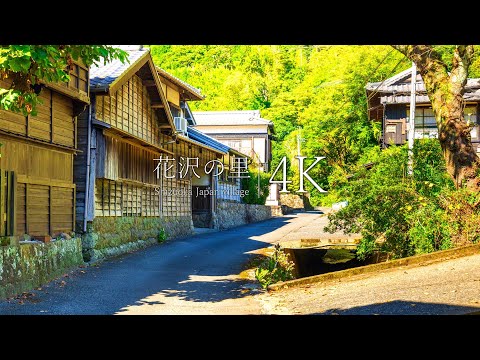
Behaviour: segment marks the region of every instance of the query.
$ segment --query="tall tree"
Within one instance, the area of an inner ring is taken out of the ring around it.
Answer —
[[[0,88],[0,109],[9,110],[26,114],[35,114],[35,107],[38,101],[37,94],[41,82],[69,82],[69,74],[73,61],[81,60],[88,66],[102,60],[106,62],[116,59],[126,62],[127,56],[126,52],[115,47],[103,45],[0,45],[0,79],[12,78],[11,86],[7,89]]]
[[[478,189],[480,180],[477,176],[477,171],[479,164],[479,159],[472,145],[470,136],[471,126],[465,121],[463,112],[464,106],[463,96],[470,66],[474,55],[474,45],[455,45],[448,55],[452,58],[446,61],[445,47],[438,47],[427,45],[395,45],[394,47],[415,63],[424,81],[426,90],[432,104],[439,132],[439,139],[446,163],[447,171],[454,180],[457,188],[464,185],[470,188]]]

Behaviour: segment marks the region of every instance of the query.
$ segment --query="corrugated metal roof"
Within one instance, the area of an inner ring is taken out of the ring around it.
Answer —
[[[261,118],[259,110],[248,110],[244,111],[194,111],[193,115],[198,126],[205,125],[264,125],[273,126],[273,123],[271,121]]]
[[[207,135],[200,131],[188,126],[187,129],[187,133],[190,139],[197,141],[202,144],[206,145],[219,151],[224,153],[228,153],[229,152],[231,148],[228,146]]]
[[[150,51],[147,49],[143,49],[139,50],[127,50],[129,62],[125,62],[123,65],[120,60],[115,60],[106,64],[100,63],[102,64],[92,65],[90,68],[90,87],[92,90],[97,89],[105,89],[133,65],[137,61]]]

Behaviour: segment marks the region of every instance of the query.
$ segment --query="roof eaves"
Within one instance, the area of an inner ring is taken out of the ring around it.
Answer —
[[[196,88],[186,82],[171,74],[157,66],[155,67],[157,71],[157,72],[163,76],[164,76],[174,83],[180,86],[194,95],[200,100],[204,100],[206,95],[202,95],[199,89]]]
[[[109,93],[112,93],[116,91],[118,87],[122,85],[124,77],[129,74],[132,73],[136,73],[147,61],[148,63],[148,56],[150,56],[150,52],[149,49],[145,49],[147,50],[138,58],[126,68],[125,69],[113,82],[109,84],[108,89]]]
[[[182,140],[195,144],[207,149],[220,154],[224,154],[228,153],[226,151],[222,151],[220,150],[205,144],[197,140],[192,139],[182,134],[178,134],[177,136]]]

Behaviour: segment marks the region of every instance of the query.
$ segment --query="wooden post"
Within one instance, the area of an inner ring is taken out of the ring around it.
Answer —
[[[49,235],[53,237],[53,223],[52,210],[53,206],[52,193],[52,186],[49,186]]]
[[[5,201],[5,171],[2,169],[0,169],[0,236],[6,236],[5,211],[4,207]]]
[[[16,174],[12,171],[8,171],[8,178],[7,187],[8,191],[7,204],[7,236],[15,236],[17,227],[17,218],[16,213],[17,205],[16,198],[17,200],[16,191],[17,183],[16,178]]]
[[[50,107],[51,105],[50,112],[50,143],[53,143],[53,139],[54,129],[53,125],[54,113],[53,99],[54,93],[55,92],[51,91],[50,96]]]
[[[25,183],[25,230],[26,234],[29,234],[29,220],[28,216],[29,208],[29,183]]]
[[[72,200],[73,205],[73,209],[72,214],[73,212],[72,219],[72,229],[75,233],[76,231],[76,185],[73,189],[73,202]]]

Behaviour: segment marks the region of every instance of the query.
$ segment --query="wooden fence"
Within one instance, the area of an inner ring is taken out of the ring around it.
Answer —
[[[16,198],[15,194],[16,184],[16,177],[14,171],[7,171],[0,169],[0,236],[13,236],[15,232],[16,224],[15,208]]]

